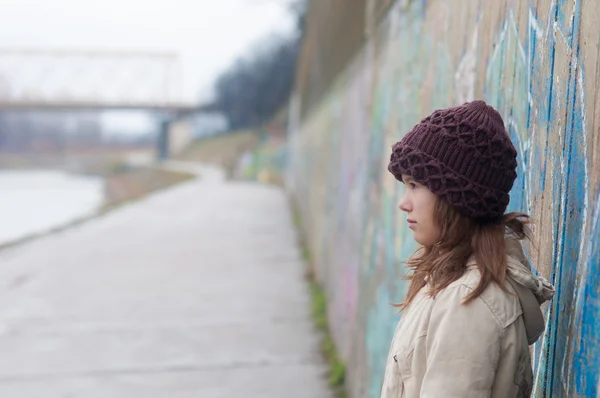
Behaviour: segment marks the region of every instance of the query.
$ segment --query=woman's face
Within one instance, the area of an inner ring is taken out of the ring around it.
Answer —
[[[409,175],[403,175],[402,179],[406,187],[405,194],[399,203],[399,209],[407,213],[407,221],[409,224],[409,228],[413,231],[413,235],[416,242],[424,246],[429,247],[433,246],[439,239],[439,229],[436,224],[434,218],[434,211],[437,200],[437,196],[424,186],[416,182]]]

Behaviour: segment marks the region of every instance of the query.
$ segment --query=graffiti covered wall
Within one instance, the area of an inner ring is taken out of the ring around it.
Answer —
[[[538,272],[551,279],[557,288],[556,299],[545,308],[548,329],[533,349],[536,397],[600,397],[600,82],[598,56],[600,41],[600,9],[593,0],[495,0],[452,0],[444,1],[402,0],[394,2],[369,37],[364,48],[340,75],[325,96],[302,119],[298,92],[291,106],[289,187],[301,209],[317,276],[328,292],[330,322],[334,338],[348,366],[347,382],[351,397],[378,397],[389,343],[399,316],[389,304],[401,301],[407,289],[402,262],[417,248],[396,205],[405,188],[386,171],[391,145],[422,118],[434,110],[481,97],[500,111],[519,154],[518,179],[511,194],[511,211],[523,211],[533,215],[535,239],[527,251]]]

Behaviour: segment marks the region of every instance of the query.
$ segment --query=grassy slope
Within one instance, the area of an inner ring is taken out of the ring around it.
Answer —
[[[242,131],[227,133],[219,136],[199,139],[194,142],[186,149],[181,153],[174,157],[178,160],[189,161],[194,161],[219,165],[224,168],[229,176],[232,175],[237,165],[238,161],[243,153],[254,148],[258,145],[260,140],[258,134],[253,131]]]

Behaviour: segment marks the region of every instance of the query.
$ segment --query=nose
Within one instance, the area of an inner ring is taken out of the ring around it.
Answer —
[[[404,195],[400,201],[398,206],[400,210],[407,212],[407,213],[411,211],[412,209],[410,203],[410,202],[407,197],[407,195]]]

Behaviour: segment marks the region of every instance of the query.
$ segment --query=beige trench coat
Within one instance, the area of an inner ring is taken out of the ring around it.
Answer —
[[[544,278],[533,275],[518,241],[506,241],[509,249],[507,289],[513,294],[508,294],[495,284],[490,285],[479,298],[467,305],[461,305],[465,298],[479,283],[480,274],[475,264],[471,263],[464,275],[433,298],[426,294],[427,286],[422,290],[404,313],[396,329],[387,360],[385,376],[381,394],[381,398],[450,398],[489,397],[496,398],[529,397],[532,389],[532,371],[528,347],[543,333],[544,325],[540,304],[552,298],[555,289]]]

